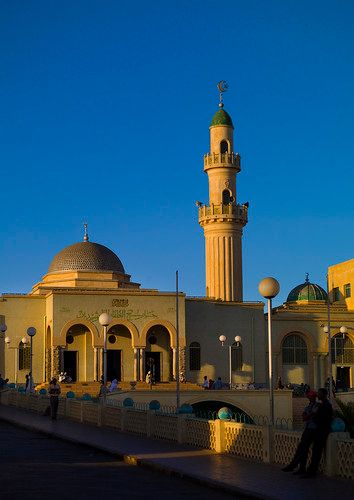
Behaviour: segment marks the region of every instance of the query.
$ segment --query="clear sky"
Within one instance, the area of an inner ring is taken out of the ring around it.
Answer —
[[[264,276],[273,275],[281,282],[281,302],[292,287],[304,281],[307,271],[311,280],[324,286],[327,265],[354,258],[353,204],[354,112],[354,3],[350,0],[243,0],[153,0],[145,1],[83,0],[52,2],[45,0],[2,0],[0,4],[0,155],[1,178],[0,267],[0,291],[26,292],[44,275],[54,255],[63,248],[83,239],[83,222],[88,221],[90,240],[106,245],[118,254],[129,274],[144,287],[173,290],[175,269],[180,269],[180,288],[189,295],[204,295],[204,237],[197,221],[196,200],[208,202],[208,178],[203,172],[203,155],[209,148],[209,124],[218,104],[217,82],[223,78],[230,84],[224,103],[235,124],[235,150],[242,155],[242,170],[238,177],[238,201],[250,201],[249,220],[243,236],[245,300],[259,300],[258,283]]]

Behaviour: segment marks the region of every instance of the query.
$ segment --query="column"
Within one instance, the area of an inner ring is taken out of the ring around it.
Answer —
[[[98,377],[99,381],[100,381],[103,375],[103,348],[98,348]]]
[[[98,380],[98,348],[94,347],[93,350],[94,355],[93,362],[93,380],[96,381]]]
[[[145,348],[140,348],[140,381],[144,381],[144,377],[145,357]]]
[[[172,369],[173,380],[177,380],[177,375],[178,377],[177,370],[177,350],[176,348],[172,348],[173,352],[173,371]]]
[[[134,365],[133,376],[133,380],[136,381],[138,380],[138,372],[139,350],[138,348],[134,348]]]

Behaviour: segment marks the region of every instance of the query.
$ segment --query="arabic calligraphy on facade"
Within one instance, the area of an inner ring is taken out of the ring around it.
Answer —
[[[130,321],[142,319],[155,318],[159,316],[153,310],[127,309],[105,309],[105,310],[90,312],[80,310],[75,318],[80,319],[84,319],[93,322],[97,322],[99,317],[101,313],[105,312],[112,316],[113,319],[125,319]]]

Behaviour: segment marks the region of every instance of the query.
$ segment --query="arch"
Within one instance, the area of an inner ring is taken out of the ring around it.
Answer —
[[[303,330],[285,330],[284,332],[277,336],[277,340],[274,344],[273,349],[274,347],[274,353],[278,353],[279,355],[281,352],[282,346],[284,341],[287,336],[294,334],[299,335],[305,342],[307,346],[308,352],[313,352],[315,349],[315,343],[311,334],[307,331],[302,329]]]
[[[223,205],[227,205],[233,202],[233,198],[231,190],[227,189],[224,189],[222,192],[222,203]]]
[[[226,406],[229,405],[236,406],[242,411],[251,417],[253,414],[249,407],[242,402],[236,401],[224,396],[220,399],[220,394],[216,391],[211,391],[208,394],[208,399],[196,396],[192,398],[185,401],[188,404],[193,405],[199,403],[218,401]],[[214,396],[214,392],[216,393]],[[204,391],[207,392],[209,391]]]
[[[332,364],[339,365],[352,365],[354,362],[354,345],[352,340],[348,334],[336,333],[331,340],[331,360]]]
[[[176,348],[177,340],[177,336],[175,327],[167,320],[152,320],[146,324],[145,324],[141,332],[140,341],[140,347],[146,347],[147,335],[148,332],[151,327],[160,325],[166,328],[170,336],[170,340],[171,348]],[[180,348],[185,347],[185,339],[180,337]]]
[[[119,320],[115,320],[111,323],[110,323],[108,331],[112,329],[114,326],[118,326],[121,325],[126,327],[129,331],[131,335],[131,339],[132,345],[133,348],[138,347],[140,347],[139,332],[136,326],[131,322],[127,320],[123,319]]]
[[[86,327],[91,334],[92,340],[92,346],[94,347],[99,346],[103,346],[103,338],[99,336],[98,330],[94,324],[86,320],[79,319],[75,319],[68,322],[61,328],[60,335],[58,339],[53,338],[53,345],[60,346],[66,346],[66,337],[68,330],[72,327],[76,325],[82,325]]]
[[[309,365],[308,356],[308,347],[305,339],[300,335],[296,332],[292,332],[283,338],[282,347],[282,365]]]
[[[228,153],[229,151],[229,142],[227,140],[223,139],[220,143],[220,153],[223,154]]]

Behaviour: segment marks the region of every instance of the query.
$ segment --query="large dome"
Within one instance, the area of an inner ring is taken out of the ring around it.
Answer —
[[[65,248],[56,255],[49,266],[48,273],[53,273],[65,271],[75,271],[79,270],[92,271],[108,271],[125,274],[124,268],[120,260],[115,253],[108,248],[97,243],[94,243],[87,241],[76,243]]]
[[[292,289],[288,296],[287,302],[306,300],[305,301],[327,301],[327,293],[323,288],[316,284],[307,281],[304,283],[299,285]]]

